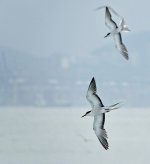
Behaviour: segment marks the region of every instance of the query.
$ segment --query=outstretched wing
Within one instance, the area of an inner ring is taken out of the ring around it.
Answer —
[[[122,19],[123,17],[116,12],[111,6],[105,5],[103,6],[98,7],[94,10],[99,10],[107,7],[107,8],[113,12],[113,14],[114,14],[120,18]]]
[[[90,104],[91,104],[92,108],[93,109],[97,109],[101,106],[102,108],[104,106],[101,100],[97,94],[96,93],[97,89],[96,88],[96,83],[94,77],[93,77],[90,83],[87,93],[86,97]]]
[[[107,133],[105,129],[104,128],[105,118],[105,114],[100,114],[102,115],[98,115],[94,116],[93,131],[94,129],[95,133],[103,147],[107,150],[109,147],[109,145],[107,141],[108,136],[107,138]]]
[[[117,16],[121,19],[123,19],[123,17],[116,12],[112,7],[108,6],[107,6],[109,9],[110,10]]]
[[[108,28],[112,31],[114,31],[118,26],[117,25],[112,18],[111,14],[108,7],[106,7],[105,12],[105,23]]]
[[[128,58],[128,51],[126,47],[123,43],[122,40],[121,33],[118,33],[114,35],[114,39],[115,41],[116,47],[119,51],[124,57],[124,58],[128,60],[129,56]]]

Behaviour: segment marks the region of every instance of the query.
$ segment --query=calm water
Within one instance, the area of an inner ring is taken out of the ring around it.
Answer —
[[[92,129],[93,119],[89,117],[81,119],[81,115],[88,109],[84,108],[75,110],[71,109],[57,109],[27,108],[0,108],[0,163],[3,164],[78,164],[90,164],[94,162],[94,164],[132,164],[136,163],[137,164],[149,164],[150,140],[150,110],[140,109],[120,109],[107,114],[105,128],[107,130],[109,139],[110,149],[107,151],[102,148]]]

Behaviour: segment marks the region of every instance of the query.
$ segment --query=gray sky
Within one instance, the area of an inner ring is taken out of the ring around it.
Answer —
[[[150,30],[150,22],[149,20],[150,12],[149,8],[150,4],[149,0],[135,1],[128,0],[124,1],[116,0],[111,0],[111,4],[109,1],[97,0],[0,0],[0,46],[4,46],[14,48],[18,50],[36,55],[51,55],[52,53],[61,52],[67,54],[80,55],[89,53],[95,49],[107,43],[107,42],[103,37],[108,30],[104,24],[104,10],[96,12],[93,11],[96,7],[107,4],[111,5],[117,12],[121,15],[125,17],[126,22],[132,31],[131,34],[141,31]]]

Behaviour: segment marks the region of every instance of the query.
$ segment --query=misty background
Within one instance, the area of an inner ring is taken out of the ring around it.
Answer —
[[[140,163],[149,164],[150,140],[150,134],[149,130],[150,124],[150,103],[149,99],[150,87],[150,23],[150,12],[149,8],[150,4],[148,0],[137,1],[103,0],[0,0],[0,164],[7,164],[90,164],[94,162],[96,164],[142,164]],[[86,101],[86,93],[90,82],[93,76],[95,77],[98,93],[104,105],[110,105],[122,101],[125,105],[117,110],[106,114],[105,126],[108,136],[108,141],[110,149],[107,151],[101,146],[93,130],[93,118],[81,118],[82,115],[91,108],[90,104]],[[109,5],[121,15],[125,18],[126,23],[132,31],[128,33],[122,33],[123,41],[129,52],[129,61],[125,60],[115,47],[113,38],[103,38],[109,31],[105,25],[104,14],[105,10],[94,11],[95,8],[104,5]]]
[[[150,78],[149,74],[150,70],[149,64],[150,58],[150,44],[149,40],[150,36],[149,7],[150,3],[146,0],[140,1],[131,4],[129,0],[125,1],[114,0],[110,2],[106,1],[76,0],[77,1],[63,0],[28,0],[24,1],[16,0],[1,0],[0,3],[0,105],[5,106],[81,106],[85,106],[89,105],[85,97],[89,83],[94,75],[97,83],[98,92],[104,103],[108,105],[117,101],[123,101],[127,107],[145,107],[150,106],[149,96],[150,88]],[[109,31],[105,25],[104,20],[104,10],[95,11],[93,10],[99,6],[108,4],[113,7],[120,15],[124,16],[127,24],[132,32],[122,34],[123,40],[129,51],[129,61],[126,61],[116,49],[112,38],[108,38],[104,39],[104,35]]]

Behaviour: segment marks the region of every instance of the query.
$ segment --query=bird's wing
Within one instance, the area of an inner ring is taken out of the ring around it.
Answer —
[[[128,51],[126,47],[123,43],[122,40],[121,33],[120,32],[118,33],[113,36],[115,41],[116,47],[119,51],[124,57],[124,58],[128,60],[129,56],[128,58]]]
[[[104,106],[101,100],[97,94],[96,93],[97,89],[96,88],[96,83],[94,77],[93,77],[89,85],[89,86],[86,97],[90,104],[91,104],[93,110],[94,109],[99,109],[99,107],[103,107]]]
[[[95,10],[99,10],[107,7],[110,11],[111,9],[111,12],[121,19],[123,19],[123,17],[116,12],[112,7],[105,5],[106,6],[101,6],[96,8]]]
[[[107,141],[108,136],[107,138],[107,133],[105,129],[104,128],[105,118],[105,114],[100,114],[102,115],[98,115],[94,116],[93,131],[94,129],[95,133],[103,147],[107,150],[109,147],[109,145]]]
[[[105,23],[108,28],[112,31],[114,31],[118,26],[117,25],[112,18],[111,14],[108,7],[106,7],[105,14]]]
[[[109,9],[110,10],[117,16],[121,19],[123,19],[123,17],[116,12],[112,7],[108,6],[107,6]]]

